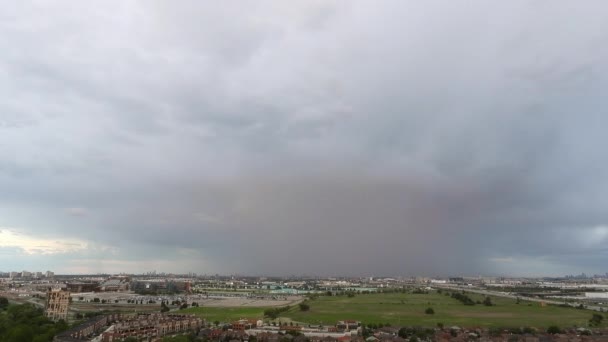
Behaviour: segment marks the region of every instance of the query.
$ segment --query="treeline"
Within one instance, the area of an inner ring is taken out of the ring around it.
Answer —
[[[6,298],[0,297],[0,341],[5,342],[43,342],[52,341],[54,336],[68,328],[68,324],[64,321],[54,322],[45,317],[42,309],[31,304],[13,305],[8,305]]]
[[[451,294],[451,297],[458,300],[464,304],[465,305],[472,305],[470,306],[477,304],[472,299],[465,294],[463,293],[459,293],[455,292]]]
[[[280,314],[289,310],[290,310],[291,307],[290,306],[287,306],[283,307],[267,309],[264,312],[264,316],[272,319],[276,319]]]
[[[435,332],[434,330],[429,328],[415,327],[404,327],[398,330],[398,336],[402,338],[407,339],[410,341],[418,341],[422,340],[425,341],[431,339]]]

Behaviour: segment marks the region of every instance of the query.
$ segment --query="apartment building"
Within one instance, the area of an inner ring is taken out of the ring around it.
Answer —
[[[57,321],[61,319],[67,320],[69,304],[70,302],[70,292],[59,289],[50,289],[47,292],[46,305],[45,314],[50,320]]]

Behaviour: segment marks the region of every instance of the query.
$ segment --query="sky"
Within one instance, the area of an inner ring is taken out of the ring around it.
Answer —
[[[329,1],[150,1],[110,0],[93,3],[69,1],[17,1],[4,4],[0,19],[0,271],[53,271],[57,273],[192,272],[203,274],[397,276],[602,274],[608,272],[608,5],[605,1]]]

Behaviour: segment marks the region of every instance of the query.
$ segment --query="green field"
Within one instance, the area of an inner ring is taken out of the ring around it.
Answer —
[[[482,305],[467,306],[448,296],[432,292],[428,294],[380,294],[358,295],[352,298],[344,296],[338,297],[329,297],[323,296],[308,302],[311,309],[307,312],[302,312],[297,309],[293,309],[285,315],[296,321],[311,323],[321,323],[326,324],[345,319],[352,319],[368,323],[389,323],[396,326],[434,326],[438,323],[442,323],[447,326],[455,325],[469,327],[477,326],[488,327],[496,326],[505,327],[518,327],[522,326],[545,327],[552,325],[564,326],[585,326],[592,315],[591,311],[553,306],[542,307],[537,303],[533,303],[522,301],[519,305],[511,299],[493,297],[492,300],[495,305],[490,307]],[[472,294],[466,294],[474,300],[483,300],[484,296]],[[430,306],[436,314],[428,315],[424,311]]]
[[[344,296],[332,297],[322,296],[307,302],[310,306],[309,312],[301,312],[297,306],[282,314],[283,319],[290,319],[297,322],[313,324],[335,324],[338,320],[353,319],[368,324],[390,324],[394,326],[424,326],[433,327],[442,322],[445,326],[457,325],[467,327],[513,327],[530,326],[540,328],[545,328],[551,325],[557,325],[561,327],[586,326],[592,315],[592,311],[554,306],[541,307],[538,303],[522,302],[518,304],[511,299],[493,297],[492,300],[495,305],[490,307],[482,305],[467,306],[448,296],[432,292],[428,294],[404,294],[398,293],[357,295],[351,298]],[[211,322],[217,320],[225,322],[243,318],[262,318],[264,308],[212,308],[203,307],[186,309],[181,312],[195,313]],[[483,300],[482,295],[466,294],[474,300]],[[428,315],[424,312],[430,306],[436,314]]]
[[[178,311],[181,313],[191,313],[207,320],[207,322],[212,323],[215,321],[226,322],[231,322],[243,318],[254,318],[259,319],[263,318],[263,313],[266,308],[246,307],[230,307],[226,308],[210,307],[196,307]]]

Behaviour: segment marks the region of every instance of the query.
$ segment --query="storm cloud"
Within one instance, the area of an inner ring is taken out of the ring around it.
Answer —
[[[608,5],[603,2],[519,2],[291,1],[189,2],[125,1],[40,3],[27,1],[6,5],[0,16],[0,269],[4,271],[25,269],[83,273],[160,271],[283,275],[300,274],[379,275],[450,275],[454,274],[543,275],[608,272],[608,142],[605,131],[608,126]]]

